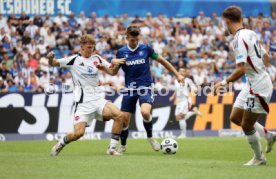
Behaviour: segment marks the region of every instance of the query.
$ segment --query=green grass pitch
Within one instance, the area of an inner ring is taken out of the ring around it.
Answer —
[[[83,178],[110,178],[114,179],[119,178],[155,179],[166,178],[170,179],[175,178],[205,178],[215,179],[220,178],[231,178],[235,179],[240,178],[260,178],[265,179],[269,178],[276,179],[276,148],[269,154],[265,154],[268,161],[267,166],[251,167],[245,167],[241,165],[250,160],[253,154],[247,142],[246,138],[190,138],[177,140],[179,145],[179,151],[174,155],[165,155],[160,152],[154,152],[146,140],[129,140],[128,143],[127,153],[118,157],[105,155],[109,140],[78,141],[70,144],[64,148],[58,157],[50,157],[49,154],[51,148],[55,142],[41,141],[7,142],[0,143],[0,178],[4,179],[8,178],[13,179],[42,179],[47,178],[51,179],[56,178],[72,178],[76,179]],[[263,148],[266,142],[262,140]]]

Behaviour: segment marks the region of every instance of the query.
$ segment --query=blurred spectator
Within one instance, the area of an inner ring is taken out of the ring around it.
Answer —
[[[33,20],[33,24],[40,28],[41,27],[43,26],[43,21],[39,14],[35,14],[35,16]]]
[[[76,17],[75,19],[75,15],[74,12],[71,12],[69,17],[68,22],[69,26],[73,29],[76,29],[78,27],[78,23]]]
[[[80,24],[81,29],[84,29],[86,25],[89,21],[90,20],[86,17],[84,12],[82,11],[81,11],[78,18],[77,19],[77,23]]]
[[[61,27],[64,21],[65,23],[67,21],[67,17],[63,16],[61,12],[60,11],[56,17],[55,17],[53,22],[57,24],[57,25]]]
[[[162,74],[163,68],[163,66],[159,63],[156,61],[154,61],[152,66],[151,69],[153,71],[154,71],[156,78],[160,78]]]
[[[157,39],[158,40],[153,43],[153,48],[155,51],[156,52],[159,54],[162,54],[163,50],[164,46],[165,48],[165,44],[162,40],[162,37],[158,37]]]
[[[276,12],[274,12],[276,11],[272,12],[271,17],[269,17],[269,22],[272,28],[276,28]]]
[[[5,16],[4,18],[2,14],[1,14],[0,15],[0,29],[6,26],[7,26],[7,20]]]
[[[13,26],[17,26],[18,24],[18,19],[13,12],[11,12],[9,17],[8,18],[8,22],[10,22]]]
[[[30,22],[29,21],[30,17],[26,15],[26,12],[24,11],[23,10],[20,17],[19,18],[19,22],[21,20],[23,22],[23,26],[27,27],[28,26]]]
[[[13,93],[18,92],[18,89],[16,85],[13,80],[9,79],[8,81],[7,79],[8,88],[8,92]]]
[[[0,91],[1,93],[5,93],[8,92],[8,86],[5,82],[1,76],[0,78]]]

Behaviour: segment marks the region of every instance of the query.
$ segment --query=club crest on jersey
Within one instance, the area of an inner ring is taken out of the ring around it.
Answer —
[[[95,61],[92,63],[96,66],[99,64],[97,63],[99,62]]]
[[[89,74],[93,73],[93,68],[90,66],[87,67],[88,73],[91,73]]]
[[[141,57],[143,55],[143,51],[140,51],[139,54]]]
[[[128,54],[125,54],[125,58],[128,58]]]

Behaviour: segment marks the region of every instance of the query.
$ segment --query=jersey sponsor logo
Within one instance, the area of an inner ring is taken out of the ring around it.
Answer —
[[[129,66],[135,65],[144,64],[145,63],[145,59],[138,59],[136,60],[130,61],[126,61],[126,65]]]

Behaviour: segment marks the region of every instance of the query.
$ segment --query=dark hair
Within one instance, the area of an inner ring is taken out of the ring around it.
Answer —
[[[224,18],[228,19],[233,22],[240,22],[242,18],[242,11],[240,7],[236,6],[230,6],[223,11],[223,16],[222,14],[223,18]]]
[[[132,36],[138,36],[140,33],[140,28],[137,26],[129,26],[126,31],[126,34]]]

